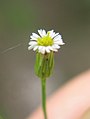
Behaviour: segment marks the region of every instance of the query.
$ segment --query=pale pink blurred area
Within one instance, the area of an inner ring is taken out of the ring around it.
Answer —
[[[51,95],[53,92],[70,79],[81,72],[86,70],[90,68],[90,34],[90,1],[88,0],[83,1],[81,0],[45,0],[46,1],[38,0],[39,1],[34,0],[30,0],[23,1],[19,0],[12,0],[14,1],[8,0],[9,1],[3,0],[5,1],[0,1],[0,114],[5,117],[5,119],[9,118],[10,119],[25,119],[29,115],[35,110],[37,106],[41,104],[41,90],[40,79],[35,75],[34,70],[35,56],[35,52],[31,51],[28,51],[28,47],[29,37],[32,32],[36,32],[40,28],[44,29],[49,30],[53,29],[61,34],[65,43],[65,45],[60,49],[58,53],[55,53],[55,65],[53,73],[51,77],[47,81],[47,96]]]
[[[54,93],[49,99],[48,97],[47,103],[47,107],[48,119],[77,119],[89,119],[90,107],[90,91],[89,93],[90,87],[90,70],[87,71],[82,73],[77,76],[76,76],[70,81],[64,85],[59,89],[55,92]],[[44,119],[43,115],[42,110],[40,107],[37,111],[36,109],[35,112],[31,114],[33,115],[27,116],[29,117],[25,119],[35,119],[37,116],[37,119]]]

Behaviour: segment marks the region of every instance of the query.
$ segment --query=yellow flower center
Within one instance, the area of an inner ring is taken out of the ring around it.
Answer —
[[[37,40],[38,45],[43,46],[52,46],[53,44],[53,39],[50,37],[49,32],[48,32],[46,36],[39,38]]]

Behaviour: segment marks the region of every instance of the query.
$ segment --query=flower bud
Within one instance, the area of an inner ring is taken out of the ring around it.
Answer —
[[[49,77],[51,74],[53,69],[54,63],[54,53],[52,52],[44,54],[44,55],[38,52],[37,51],[36,57],[35,68],[35,72],[38,77],[42,79],[44,78],[44,79]]]

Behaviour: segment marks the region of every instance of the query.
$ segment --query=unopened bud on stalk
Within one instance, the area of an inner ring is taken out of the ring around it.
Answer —
[[[54,64],[54,55],[53,57],[54,53],[52,52],[48,53],[44,54],[44,55],[38,52],[37,51],[36,57],[35,70],[36,75],[42,79],[45,78],[45,79],[49,77],[52,73]]]

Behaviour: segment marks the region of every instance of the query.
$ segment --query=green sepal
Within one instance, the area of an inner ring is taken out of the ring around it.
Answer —
[[[53,52],[45,54],[44,55],[38,52],[37,51],[36,58],[35,67],[35,71],[36,75],[42,79],[42,78],[46,78],[50,76],[52,74],[54,63],[54,58],[53,54],[54,56]]]

